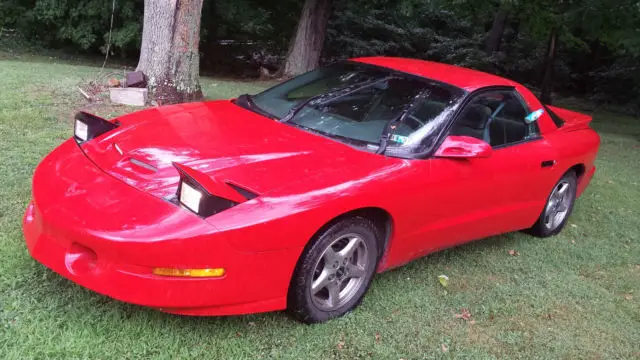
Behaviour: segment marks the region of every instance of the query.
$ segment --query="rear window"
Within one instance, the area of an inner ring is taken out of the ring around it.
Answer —
[[[550,116],[555,125],[559,128],[563,126],[565,122],[554,112],[547,106],[545,104],[544,107]]]

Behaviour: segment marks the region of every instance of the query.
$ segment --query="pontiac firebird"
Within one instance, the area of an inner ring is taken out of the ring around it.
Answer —
[[[593,177],[600,138],[589,126],[590,116],[542,104],[528,89],[513,81],[469,69],[419,60],[373,57],[335,63],[292,79],[253,96],[243,95],[235,99],[155,107],[108,120],[82,112],[75,116],[74,136],[52,151],[38,166],[33,177],[33,198],[26,211],[23,227],[28,250],[34,259],[75,283],[118,300],[185,315],[232,315],[288,309],[295,318],[306,323],[321,322],[347,313],[359,304],[375,275],[441,249],[501,233],[524,230],[540,238],[557,234],[565,225],[575,202]]]

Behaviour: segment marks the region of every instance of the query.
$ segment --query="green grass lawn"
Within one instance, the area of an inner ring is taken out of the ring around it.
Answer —
[[[615,359],[640,357],[640,120],[597,112],[593,125],[603,138],[595,178],[576,206],[569,225],[559,236],[542,240],[518,233],[494,237],[438,253],[376,277],[362,305],[355,312],[325,324],[306,326],[289,319],[283,312],[234,317],[198,318],[176,316],[114,301],[81,288],[50,271],[30,258],[21,235],[21,217],[30,197],[31,176],[40,159],[72,133],[72,114],[84,103],[74,85],[97,74],[98,68],[41,61],[4,60],[0,60],[0,359],[51,358],[205,358],[210,359],[253,358],[380,358],[391,359],[456,358]],[[206,78],[202,80],[204,93],[211,99],[230,97],[245,92],[255,92],[266,85]],[[105,116],[132,110],[120,107],[87,107]],[[439,274],[449,275],[450,283],[447,291],[437,282]],[[467,320],[454,317],[465,307],[472,316]],[[517,250],[518,256],[509,256],[509,250]]]

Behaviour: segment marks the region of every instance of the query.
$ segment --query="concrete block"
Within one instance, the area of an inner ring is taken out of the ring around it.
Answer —
[[[147,102],[148,98],[148,90],[145,88],[110,88],[110,98],[111,102],[119,104],[129,105],[136,106],[145,106]]]

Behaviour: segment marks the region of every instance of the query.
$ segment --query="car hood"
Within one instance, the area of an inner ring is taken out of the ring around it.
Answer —
[[[154,108],[126,115],[118,119],[122,126],[104,135],[81,145],[84,152],[97,166],[113,176],[139,189],[161,198],[172,197],[176,192],[179,174],[172,163],[176,162],[213,177],[217,180],[234,184],[260,195],[295,181],[307,179],[321,172],[325,175],[335,171],[342,171],[359,162],[363,156],[382,157],[354,149],[346,145],[264,117],[236,105],[229,101],[213,101]]]

